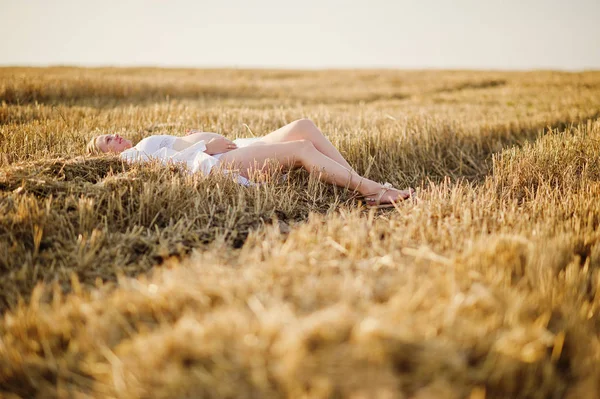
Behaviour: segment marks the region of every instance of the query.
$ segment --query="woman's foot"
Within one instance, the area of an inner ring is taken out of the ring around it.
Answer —
[[[395,203],[401,202],[413,197],[415,194],[415,190],[411,188],[404,190],[400,190],[393,188],[390,183],[386,183],[381,186],[380,191],[376,193],[365,195],[364,198],[368,206],[380,207],[391,206]]]

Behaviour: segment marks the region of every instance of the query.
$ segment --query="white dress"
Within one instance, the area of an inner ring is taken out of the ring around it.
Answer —
[[[220,162],[220,157],[224,154],[215,154],[212,156],[204,152],[206,149],[205,141],[200,141],[181,151],[177,151],[173,149],[173,145],[178,136],[162,135],[155,135],[142,139],[136,146],[124,151],[120,155],[121,159],[131,162],[144,162],[157,160],[164,164],[171,163],[181,163],[192,173],[201,172],[204,176],[208,176],[212,168]],[[260,136],[256,138],[240,138],[233,141],[240,148],[245,147],[260,140]],[[241,184],[248,186],[254,184],[244,177],[224,169],[223,172],[233,174],[236,181]]]

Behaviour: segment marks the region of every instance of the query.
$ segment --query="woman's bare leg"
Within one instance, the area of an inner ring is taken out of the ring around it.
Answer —
[[[343,157],[337,149],[323,134],[315,124],[310,119],[299,119],[284,126],[262,137],[260,143],[273,144],[301,140],[308,140],[312,142],[316,149],[322,153],[347,169],[354,171],[354,170]]]
[[[220,158],[223,168],[237,170],[242,176],[250,178],[254,171],[265,172],[268,165],[268,160],[275,160],[283,167],[287,169],[302,167],[312,173],[317,173],[320,180],[356,191],[364,195],[376,194],[382,189],[381,184],[360,176],[355,172],[346,168],[317,150],[313,143],[307,140],[300,140],[289,142],[248,146],[227,152]],[[407,199],[410,195],[410,191],[391,189],[385,193],[381,199],[382,203]]]

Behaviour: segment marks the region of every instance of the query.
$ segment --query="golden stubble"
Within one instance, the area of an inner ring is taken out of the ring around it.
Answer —
[[[600,254],[600,73],[542,72],[169,70],[148,69],[0,68],[0,304],[5,315],[0,325],[0,390],[21,397],[332,397],[379,398],[594,397],[599,390],[598,297]],[[275,175],[265,185],[246,189],[221,176],[191,176],[176,167],[124,164],[113,156],[84,157],[85,144],[93,135],[117,132],[134,140],[153,134],[183,135],[188,127],[217,132],[231,138],[261,135],[301,117],[311,118],[357,170],[373,179],[417,188],[419,198],[388,211],[367,211],[345,190],[326,186],[304,171],[293,172],[285,182]]]

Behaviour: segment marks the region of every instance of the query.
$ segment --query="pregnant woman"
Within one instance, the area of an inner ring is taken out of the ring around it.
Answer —
[[[320,180],[359,192],[368,205],[382,207],[389,206],[413,196],[414,190],[397,190],[388,183],[382,184],[359,176],[311,120],[301,118],[263,137],[237,139],[232,142],[219,134],[193,131],[190,135],[183,137],[160,135],[151,136],[142,140],[133,148],[131,141],[116,134],[103,135],[95,137],[88,143],[87,150],[89,154],[108,153],[120,153],[121,158],[128,161],[146,161],[157,159],[163,162],[184,162],[192,172],[200,172],[208,176],[217,164],[226,172],[233,173],[239,183],[247,185],[253,184],[249,179],[257,172],[269,172],[269,161],[276,161],[285,171],[301,167],[312,173],[317,173]]]

